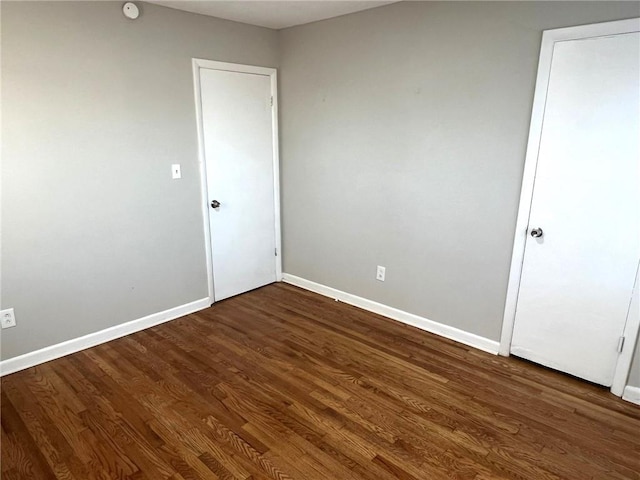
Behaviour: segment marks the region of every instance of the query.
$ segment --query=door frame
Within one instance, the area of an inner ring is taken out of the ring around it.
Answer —
[[[280,193],[279,151],[277,84],[277,70],[273,68],[231,63],[196,58],[192,58],[192,63],[198,146],[198,154],[201,185],[201,206],[204,234],[207,272],[208,292],[210,303],[215,303],[211,240],[212,236],[210,230],[205,148],[200,79],[200,70],[205,69],[268,76],[270,80],[270,88],[273,101],[271,115],[272,125],[273,163],[275,239],[276,253],[274,257],[276,273],[276,281],[282,281],[281,221]]]
[[[543,31],[527,147],[526,152],[520,198],[513,244],[512,256],[508,281],[499,351],[500,355],[509,356],[514,326],[529,222],[544,115],[554,46],[556,42],[635,32],[640,31],[640,18],[623,20],[548,30]],[[614,383],[610,390],[620,397],[625,386],[620,384],[627,381],[640,323],[631,320],[628,316],[624,332],[625,340],[623,354],[619,355],[616,367]]]

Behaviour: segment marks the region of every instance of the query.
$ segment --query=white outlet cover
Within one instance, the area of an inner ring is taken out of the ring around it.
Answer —
[[[181,177],[181,168],[180,164],[172,164],[171,168],[172,170],[172,179],[180,179]]]
[[[17,326],[16,325],[16,322],[14,310],[15,309],[11,308],[0,311],[0,321],[2,330],[3,329]]]
[[[385,282],[385,278],[386,268],[382,266],[377,266],[376,277],[377,280]]]

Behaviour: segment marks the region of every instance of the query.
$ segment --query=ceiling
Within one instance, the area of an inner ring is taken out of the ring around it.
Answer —
[[[388,4],[398,1],[356,0],[343,1],[339,0],[302,0],[292,1],[286,0],[280,1],[264,0],[146,0],[146,2],[186,11],[274,29],[280,29],[339,16]]]

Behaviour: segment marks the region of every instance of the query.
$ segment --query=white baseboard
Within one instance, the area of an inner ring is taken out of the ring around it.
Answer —
[[[638,405],[640,405],[640,387],[638,387],[627,385],[624,390],[622,397],[622,399]]]
[[[92,347],[154,326],[201,310],[211,305],[211,301],[208,297],[118,325],[80,337],[53,345],[9,359],[0,362],[0,376],[6,375]]]
[[[299,287],[343,302],[415,327],[426,331],[458,342],[497,355],[499,348],[499,342],[483,337],[394,308],[311,281],[284,272],[282,281]]]

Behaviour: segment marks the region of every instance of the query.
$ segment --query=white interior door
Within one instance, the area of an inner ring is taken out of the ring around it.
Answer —
[[[556,42],[554,47],[535,180],[511,349],[514,354],[602,385],[611,385],[618,353],[618,344],[624,328],[640,252],[640,34],[636,32],[576,40]]]
[[[200,68],[200,84],[203,140],[206,166],[214,293],[215,302],[276,281],[276,216],[275,211],[273,130],[271,96],[271,80],[269,75]]]

